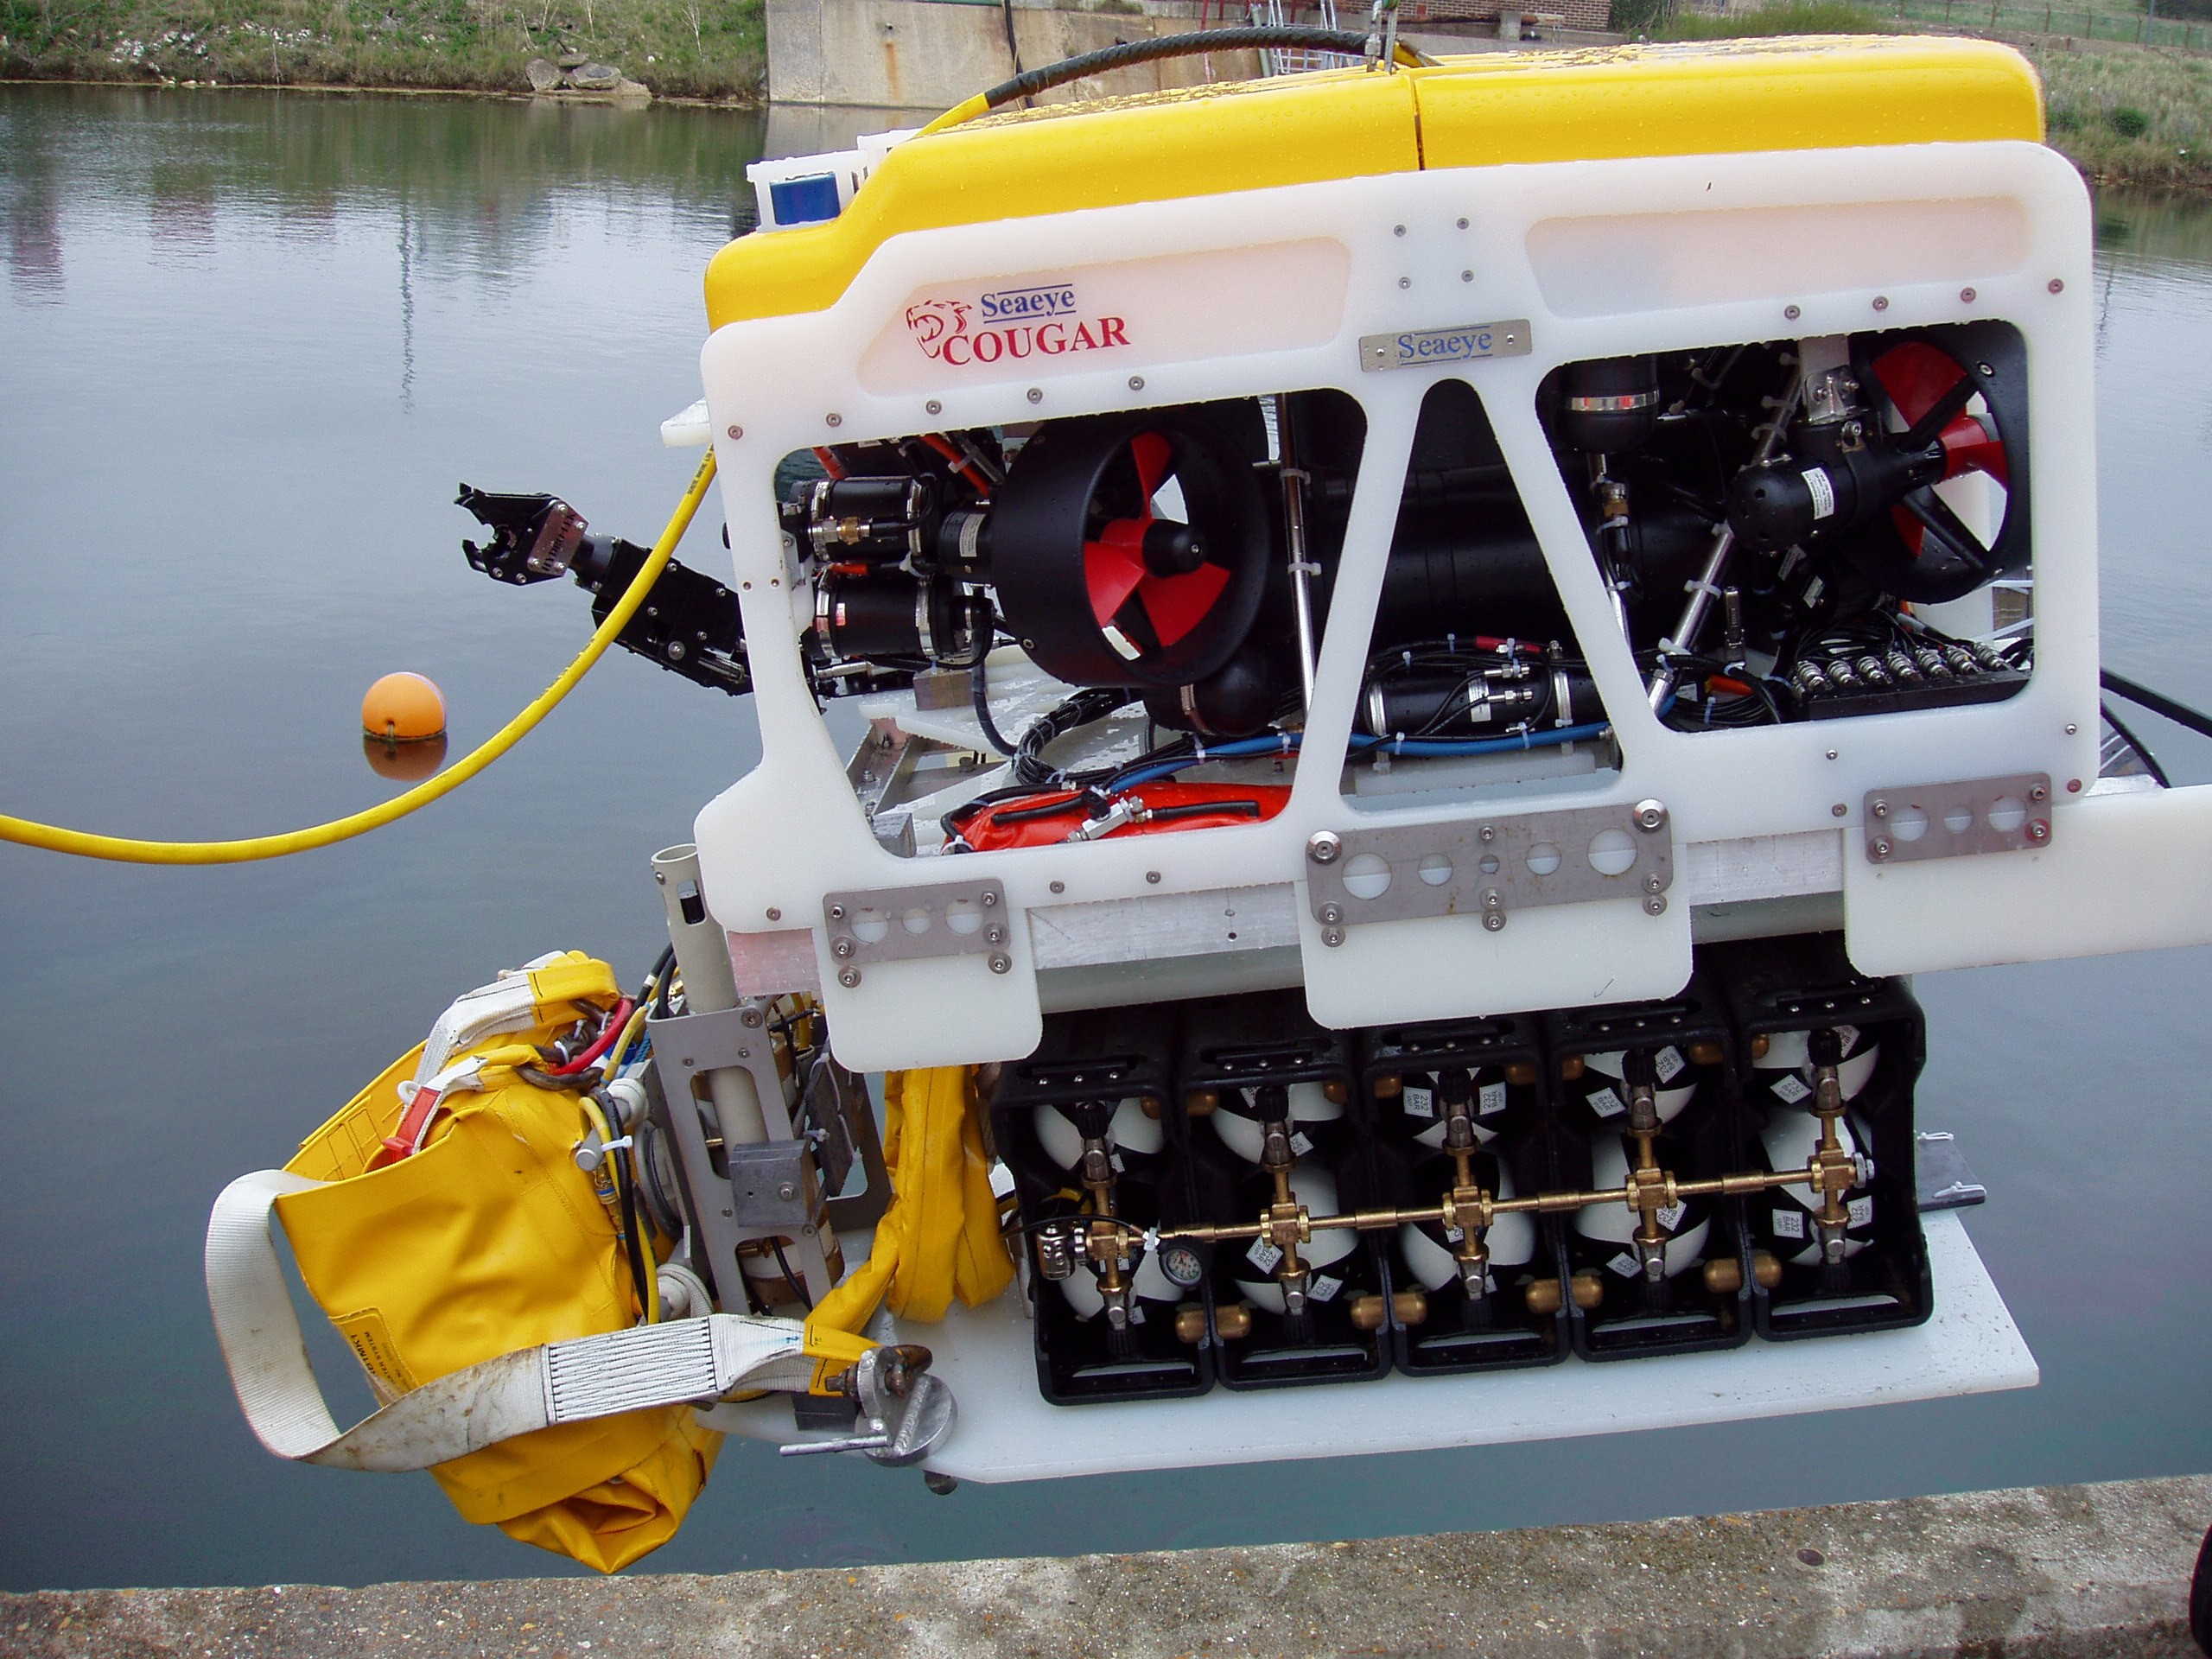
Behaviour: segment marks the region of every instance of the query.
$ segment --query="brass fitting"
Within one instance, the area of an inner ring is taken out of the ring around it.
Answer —
[[[1241,1340],[1249,1336],[1251,1330],[1251,1310],[1247,1304],[1239,1303],[1232,1306],[1217,1308],[1215,1320],[1217,1332],[1224,1341]]]
[[[1540,1278],[1529,1282],[1524,1293],[1525,1304],[1530,1313],[1541,1317],[1548,1317],[1556,1313],[1563,1304],[1563,1298],[1560,1281],[1555,1278]]]
[[[1211,1115],[1218,1106],[1218,1096],[1217,1091],[1207,1088],[1189,1090],[1185,1096],[1185,1108],[1188,1116],[1199,1117]]]
[[[1277,1247],[1288,1251],[1300,1243],[1309,1242],[1311,1237],[1310,1217],[1304,1206],[1294,1200],[1270,1205],[1262,1218],[1262,1236]]]
[[[1713,1066],[1720,1065],[1724,1057],[1720,1044],[1710,1041],[1692,1043],[1688,1047],[1688,1055],[1692,1063],[1699,1065]],[[1755,1044],[1765,1041],[1763,1038],[1755,1039]]]
[[[1753,1280],[1762,1288],[1771,1289],[1781,1284],[1785,1266],[1781,1260],[1768,1251],[1756,1249],[1752,1252]]]
[[[1717,1295],[1730,1295],[1739,1292],[1743,1284],[1742,1267],[1737,1256],[1715,1256],[1705,1263],[1702,1271],[1703,1281],[1708,1293]]]
[[[1185,1303],[1179,1306],[1174,1319],[1174,1332],[1178,1339],[1185,1344],[1194,1345],[1203,1341],[1206,1333],[1205,1313],[1202,1304]]]
[[[1363,1332],[1370,1333],[1382,1327],[1386,1315],[1385,1299],[1378,1294],[1370,1293],[1353,1297],[1347,1305],[1349,1315],[1355,1328]]]
[[[1392,1300],[1393,1312],[1399,1324],[1410,1327],[1424,1323],[1428,1314],[1428,1306],[1426,1293],[1418,1287],[1395,1293]]]
[[[1600,1274],[1587,1270],[1573,1274],[1570,1287],[1573,1302],[1577,1308],[1586,1311],[1593,1310],[1602,1305],[1605,1294],[1605,1284]]]
[[[1147,1095],[1140,1098],[1141,1111],[1147,1118],[1157,1122],[1162,1117],[1163,1103],[1159,1096]]]
[[[1560,1075],[1562,1081],[1571,1082],[1580,1078],[1585,1071],[1585,1060],[1580,1055],[1563,1057],[1560,1063]]]
[[[1402,1094],[1402,1077],[1395,1074],[1387,1074],[1374,1079],[1373,1092],[1377,1099],[1397,1098]]]
[[[1508,1064],[1504,1068],[1505,1081],[1510,1084],[1519,1086],[1533,1085],[1537,1080],[1537,1066],[1531,1061],[1515,1061]]]

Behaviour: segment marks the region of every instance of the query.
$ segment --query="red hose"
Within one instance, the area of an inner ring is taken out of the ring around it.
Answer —
[[[633,1011],[634,1005],[631,999],[624,998],[619,1003],[601,1034],[583,1054],[563,1066],[547,1069],[546,1075],[556,1077],[575,1076],[601,1057],[619,1037]]]

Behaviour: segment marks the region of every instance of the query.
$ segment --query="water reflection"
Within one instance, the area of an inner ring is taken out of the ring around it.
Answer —
[[[712,216],[722,226],[751,199],[742,166],[760,153],[762,118],[757,112],[531,105],[486,123],[482,105],[463,99],[362,95],[304,98],[270,93],[48,87],[0,99],[0,207],[10,281],[19,296],[53,298],[64,291],[65,240],[86,217],[134,204],[146,214],[157,260],[202,260],[219,251],[226,222],[310,244],[334,244],[364,219],[402,221],[382,238],[399,250],[403,288],[420,269],[500,283],[558,247],[564,205],[582,199],[640,212],[668,204]]]

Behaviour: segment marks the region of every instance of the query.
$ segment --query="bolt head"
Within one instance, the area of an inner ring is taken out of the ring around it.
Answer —
[[[1838,818],[1842,818],[1847,816],[1847,805],[1843,803],[1835,803],[1831,809],[1832,817]]]
[[[831,948],[833,955],[840,959],[849,959],[855,952],[855,944],[850,938],[839,938],[832,941]]]
[[[849,966],[840,970],[838,979],[841,985],[848,988],[855,988],[861,982],[861,974],[858,969]]]
[[[1342,922],[1344,918],[1341,907],[1332,903],[1323,906],[1319,914],[1319,919],[1325,925],[1333,926]]]
[[[930,399],[925,405],[925,410],[931,416],[934,416],[943,414],[943,406],[940,401],[936,399]]]
[[[1799,319],[1802,315],[1802,308],[1793,303],[1786,306],[1783,312],[1785,320],[1794,321]]]
[[[1325,945],[1331,948],[1340,946],[1344,942],[1345,935],[1341,928],[1331,927],[1324,930],[1321,937]]]
[[[995,925],[985,931],[985,940],[989,944],[1000,944],[1004,943],[1007,936],[1006,930],[1003,926]]]
[[[825,416],[825,424],[833,429],[842,425],[842,416],[835,412],[830,412]]]
[[[748,1028],[757,1028],[762,1024],[762,1015],[757,1008],[749,1007],[743,1010],[741,1015],[741,1024]]]
[[[1003,976],[1010,972],[1012,966],[1011,958],[1001,951],[991,955],[988,959],[988,965],[992,974]]]
[[[1878,819],[1886,819],[1890,812],[1889,804],[1885,800],[1878,800],[1871,804],[1869,810],[1872,816]]]
[[[1972,287],[1966,287],[1960,291],[1960,299],[1961,302],[1969,304],[1974,303],[1977,296],[1977,290]]]
[[[1128,381],[1128,389],[1134,391],[1141,391],[1145,387],[1146,383],[1142,375],[1132,375]]]
[[[983,908],[993,908],[997,905],[999,897],[995,891],[986,890],[980,895],[980,902]]]
[[[780,1185],[778,1189],[778,1198],[787,1202],[793,1200],[797,1195],[796,1186],[788,1181]]]
[[[832,920],[842,920],[846,914],[846,908],[841,904],[832,904],[829,909],[829,915]]]
[[[1507,917],[1502,910],[1491,910],[1483,916],[1483,925],[1487,931],[1496,932],[1502,931],[1507,924]]]
[[[2056,295],[2062,293],[2064,288],[2063,279],[2053,278],[2048,283],[2048,289],[2050,294]]]
[[[1869,843],[1869,855],[1876,861],[1885,861],[1890,856],[1892,850],[1891,842],[1885,837],[1877,837]]]
[[[1156,870],[1147,871],[1145,879],[1147,884],[1157,885],[1162,881],[1162,875],[1160,872]]]
[[[733,441],[741,440],[743,434],[743,430],[741,425],[732,424],[727,429],[728,436]]]
[[[1647,875],[1643,884],[1647,892],[1656,893],[1662,891],[1662,877],[1656,871]]]
[[[2037,784],[2031,786],[2029,796],[2031,802],[2040,803],[2048,798],[2049,791],[2047,785],[2041,784]]]
[[[1637,829],[1648,833],[1655,832],[1665,827],[1668,821],[1668,810],[1664,804],[1656,799],[1646,799],[1637,804],[1633,810],[1633,818]]]
[[[1889,299],[1885,296],[1877,296],[1872,302],[1872,308],[1878,312],[1885,311],[1889,306]]]
[[[2039,843],[2047,841],[2051,834],[2049,822],[2042,819],[2032,819],[2026,824],[2026,832],[2029,841]]]
[[[1065,884],[1064,880],[1055,880],[1049,884],[1049,890],[1055,894],[1060,894],[1065,893]]]
[[[771,906],[766,910],[766,918],[771,921],[781,920],[782,912],[779,907]]]
[[[1648,914],[1655,917],[1663,914],[1668,906],[1668,902],[1664,895],[1660,893],[1653,893],[1645,899],[1643,906]]]
[[[2068,722],[2064,728],[2065,734],[2070,736],[2078,734],[2078,725],[2072,722]]]

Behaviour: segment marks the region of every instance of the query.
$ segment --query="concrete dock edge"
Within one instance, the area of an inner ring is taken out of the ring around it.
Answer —
[[[150,1656],[526,1655],[744,1656],[746,1659],[893,1654],[985,1659],[1269,1656],[1728,1656],[1730,1659],[1928,1658],[2093,1659],[2195,1655],[2185,1622],[2189,1576],[2212,1510],[2212,1476],[1964,1494],[1715,1517],[1323,1544],[707,1576],[639,1575],[620,1579],[49,1592],[0,1596],[0,1654],[99,1658]]]

